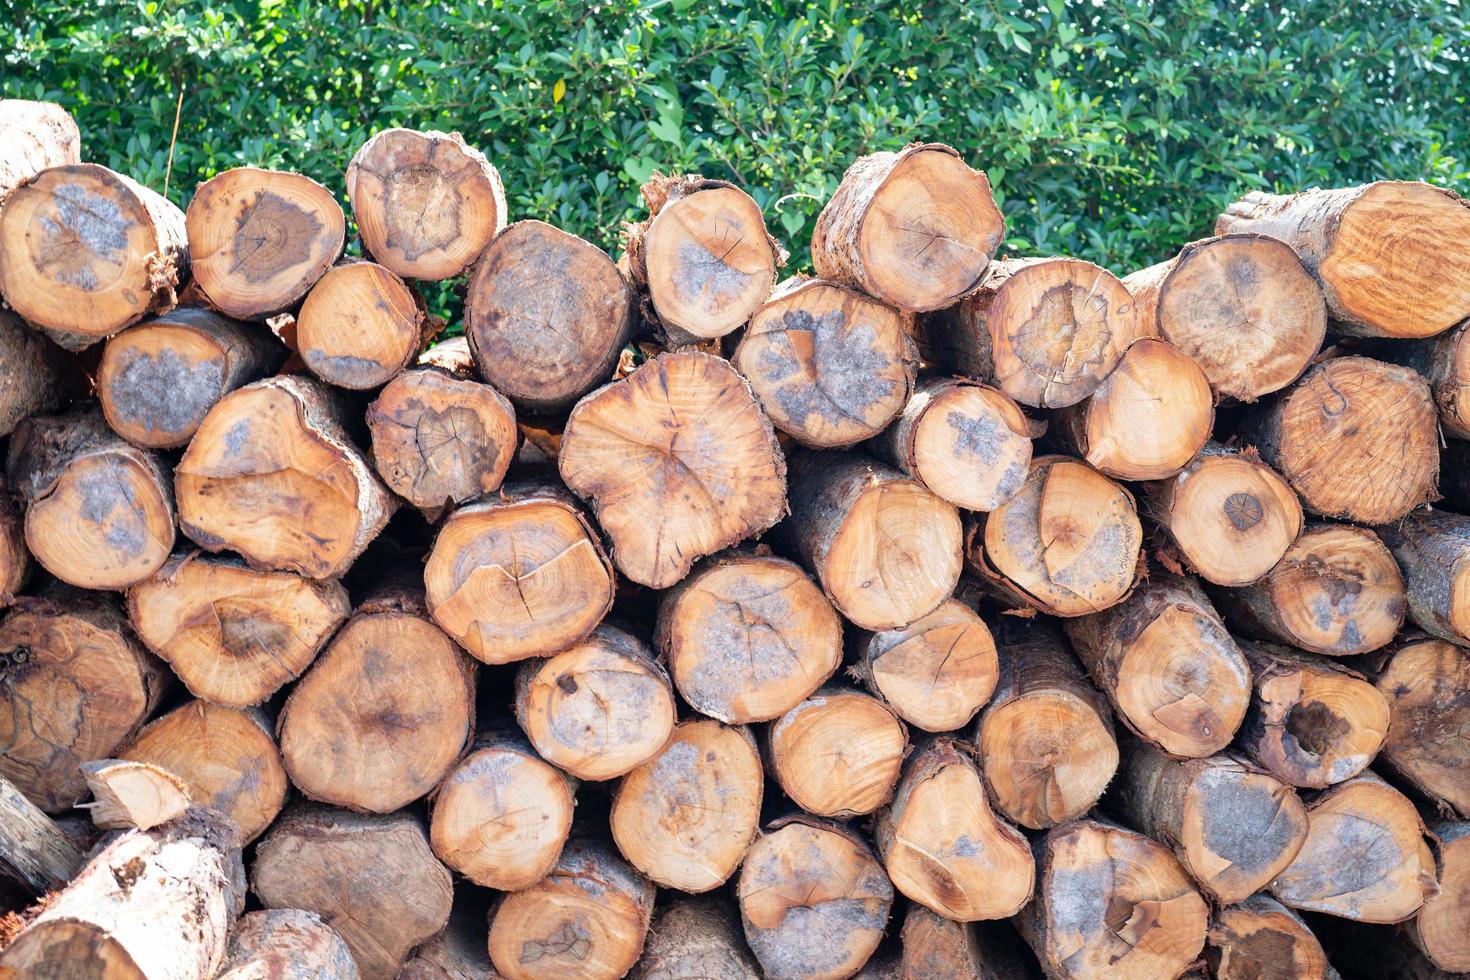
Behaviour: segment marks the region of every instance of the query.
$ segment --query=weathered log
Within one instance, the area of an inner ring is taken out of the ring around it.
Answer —
[[[480,892],[461,886],[457,889],[449,923],[441,931],[418,947],[399,973],[396,980],[503,980],[490,962],[486,940],[490,893]]]
[[[250,913],[240,918],[230,936],[225,960],[214,980],[357,980],[359,974],[349,948],[339,934],[314,913],[296,909],[270,909]]]
[[[1447,972],[1439,968],[1411,941],[1405,929],[1398,925],[1369,925],[1335,917],[1318,915],[1311,918],[1311,927],[1333,963],[1340,969],[1345,980],[1464,980],[1464,974]]]
[[[67,834],[8,779],[0,775],[0,874],[21,884],[34,895],[39,896],[72,879],[83,866],[84,856]]]
[[[967,923],[945,918],[915,902],[908,907],[900,934],[902,950],[894,980],[1018,980],[1034,973],[1024,946],[1009,923],[993,922]]]
[[[34,563],[26,546],[24,532],[24,514],[10,495],[4,483],[0,480],[0,607],[9,606],[31,578],[34,571]]]
[[[0,309],[0,436],[9,435],[23,419],[31,416],[50,413],[60,405],[63,392],[63,378],[66,373],[65,354],[41,334],[26,327],[21,319],[7,309]]]
[[[1416,917],[1409,923],[1407,930],[1415,944],[1440,968],[1451,972],[1470,973],[1470,822],[1438,822],[1430,827],[1437,842],[1438,862],[1438,893],[1428,898]]]
[[[1371,671],[1378,691],[1386,700],[1391,718],[1379,759],[1414,788],[1428,797],[1444,812],[1446,808],[1464,818],[1470,817],[1470,750],[1463,735],[1470,730],[1470,651],[1439,640],[1422,637],[1410,637],[1390,649],[1355,664]]]
[[[1375,358],[1408,367],[1428,380],[1444,433],[1462,439],[1470,439],[1470,321],[1434,337],[1405,341],[1401,340],[1383,341],[1368,348]]]
[[[115,759],[82,762],[81,770],[94,799],[91,803],[79,805],[88,809],[95,827],[106,829],[150,829],[178,817],[188,809],[192,802],[189,785],[183,778],[153,763]],[[280,772],[278,757],[273,760],[276,771]],[[284,773],[279,779],[284,788]],[[223,806],[215,808],[226,812]]]
[[[2,99],[0,103],[0,206],[18,186],[47,169],[80,163],[80,136],[76,122],[69,112],[56,103],[16,99]]]
[[[1206,959],[1216,980],[1340,980],[1316,936],[1295,912],[1264,894],[1258,894],[1216,912],[1207,938]]]
[[[863,642],[853,673],[910,724],[930,733],[952,731],[967,725],[994,692],[998,674],[996,645],[985,622],[968,606],[952,598],[905,627],[874,633]]]
[[[761,980],[762,975],[742,936],[736,909],[721,898],[671,896],[658,910],[649,932],[643,955],[629,976],[629,980]]]
[[[373,389],[383,385],[404,370],[442,327],[442,321],[428,317],[422,299],[414,289],[388,269],[371,261],[349,260],[332,267],[312,286],[296,316],[296,349],[308,369],[321,380],[338,387],[355,390]]]
[[[908,746],[907,730],[895,711],[882,701],[846,687],[828,684],[771,722],[766,731],[766,754],[770,771],[786,795],[804,811],[819,816],[847,818],[869,814],[891,799]]]
[[[1378,529],[1379,536],[1390,549],[1406,578],[1408,617],[1420,628],[1434,636],[1461,645],[1470,645],[1470,516],[1429,509],[1411,514],[1402,520]]]

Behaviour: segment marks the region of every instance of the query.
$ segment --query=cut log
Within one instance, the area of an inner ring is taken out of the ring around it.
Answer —
[[[346,188],[365,252],[400,277],[428,280],[450,279],[463,274],[505,225],[507,209],[501,177],[480,151],[467,145],[460,134],[392,128],[377,132],[356,151],[346,171]]]
[[[79,767],[82,762],[108,757],[153,712],[166,686],[167,669],[133,639],[115,602],[106,595],[58,587],[42,598],[22,598],[0,624],[0,773],[49,814],[63,812],[83,797],[87,788]]]
[[[104,348],[96,379],[97,395],[109,427],[130,442],[146,449],[173,449],[187,445],[210,408],[229,392],[273,372],[284,361],[287,351],[265,328],[227,318],[207,309],[179,308],[108,339]]]
[[[921,382],[896,421],[873,442],[873,451],[938,496],[962,509],[985,512],[993,510],[1017,495],[1024,481],[1032,458],[1031,432],[1027,419],[1015,402],[997,389],[961,378],[932,378]]]
[[[1396,925],[1366,925],[1348,920],[1324,916],[1312,916],[1311,926],[1332,962],[1340,967],[1346,980],[1464,980],[1464,975],[1441,970],[1414,945],[1403,928]]]
[[[891,800],[908,747],[907,731],[895,711],[879,700],[847,687],[827,685],[772,722],[767,730],[766,753],[770,770],[785,794],[804,811],[815,815],[845,819],[868,814]]]
[[[422,351],[431,337],[443,326],[441,322],[428,317],[421,296],[400,278],[376,262],[346,261],[330,269],[311,288],[296,317],[296,349],[307,367],[321,380],[341,388],[360,390],[378,388],[404,370]]]
[[[611,379],[619,354],[631,335],[635,306],[632,290],[611,258],[598,247],[540,221],[520,221],[510,226],[487,247],[471,274],[466,294],[465,333],[481,375],[514,403],[525,415],[542,416],[562,413],[586,393]]]
[[[969,168],[956,150],[941,144],[911,144],[898,152],[880,152],[859,158],[844,174],[843,180],[818,217],[810,250],[819,276],[857,287],[884,302],[901,309],[927,311],[948,307],[976,288],[1005,235],[1005,221],[994,200],[986,174]]]
[[[919,904],[911,904],[906,914],[901,931],[902,952],[895,980],[1017,980],[1033,974],[1023,945],[1012,927],[1005,923],[962,923],[945,918]]]
[[[1141,331],[1163,337],[1198,364],[1219,396],[1250,403],[1295,381],[1321,349],[1328,323],[1321,287],[1288,245],[1274,238],[1256,234],[1233,234],[1191,242],[1172,259],[1131,274],[1122,280],[1136,300]]]
[[[952,306],[918,315],[915,320],[915,335],[922,362],[926,368],[988,385],[995,384],[995,363],[991,337],[986,318],[994,295],[982,288]]]
[[[671,897],[661,906],[650,929],[642,958],[629,975],[630,980],[761,980],[762,975],[742,936],[737,911],[723,899],[714,897]]]
[[[1470,208],[1452,191],[1417,182],[1381,181],[1350,188],[1316,189],[1286,196],[1254,191],[1229,206],[1216,222],[1216,234],[1257,233],[1280,239],[1295,249],[1304,266],[1321,282],[1335,331],[1361,336],[1420,337],[1441,333],[1470,314],[1470,288],[1463,273],[1470,268]]]
[[[449,872],[434,858],[421,822],[407,812],[383,816],[354,813],[306,803],[289,809],[259,844],[251,870],[251,888],[267,909],[294,908],[316,913],[346,941],[363,980],[392,980],[413,947],[441,930],[449,920],[454,887]]]
[[[69,112],[56,103],[4,98],[0,103],[0,206],[17,187],[49,168],[79,164],[81,144],[77,124]]]
[[[364,601],[287,698],[278,723],[282,757],[293,784],[311,798],[356,810],[387,814],[431,792],[461,756],[474,734],[475,666],[428,617],[421,592],[390,579]],[[417,569],[400,569],[405,578],[416,577]]]
[[[1459,439],[1449,439],[1441,452],[1440,490],[1444,498],[1439,506],[1458,513],[1470,514],[1470,441]]]
[[[1437,966],[1446,971],[1464,973],[1470,972],[1470,822],[1441,822],[1432,825],[1433,836],[1438,840],[1438,893],[1428,898],[1418,914],[1407,928],[1415,943]]]
[[[1143,569],[1142,536],[1135,500],[1128,490],[1082,463],[1059,455],[1034,458],[1024,484],[1013,498],[969,527],[967,551],[969,563],[1004,601],[1064,618],[1096,613],[1116,605],[1128,595]]]
[[[598,521],[613,543],[613,556],[620,570],[632,580],[654,588],[666,588],[685,576],[694,561],[768,529],[786,513],[786,466],[770,422],[756,404],[749,386],[722,358],[695,352],[664,354],[644,364],[625,380],[611,383],[580,401],[566,424],[558,464],[568,488],[591,502]]]
[[[1067,620],[1066,633],[1095,683],[1116,707],[1119,717],[1138,737],[1176,757],[1204,757],[1220,751],[1230,743],[1250,704],[1251,674],[1247,662],[1199,586],[1189,579],[1156,571],[1126,603],[1096,615]]]
[[[67,834],[4,776],[0,776],[0,874],[23,885],[33,895],[40,896],[71,880],[84,865],[84,856]]]
[[[757,744],[747,728],[726,726],[715,720],[696,720],[680,724],[658,754],[626,775],[614,794],[610,818],[612,837],[625,858],[657,885],[693,893],[710,891],[726,882],[741,862],[758,831],[763,791],[763,773]]]
[[[893,887],[875,855],[854,833],[843,826],[800,816],[774,821],[753,845],[741,870],[736,889],[745,936],[765,976],[773,980],[851,977],[868,961],[884,935],[893,902]]]
[[[154,978],[176,980],[214,976],[224,960],[229,929],[244,908],[245,885],[238,841],[227,819],[209,809],[195,808],[179,819],[149,831],[134,831],[121,835],[95,856],[67,888],[51,897],[42,913],[0,954],[0,975],[20,977]]]
[[[854,673],[911,725],[931,733],[952,731],[967,725],[994,692],[998,674],[996,647],[987,625],[970,607],[952,598],[905,627],[875,633],[864,642]]]
[[[368,409],[366,419],[371,434],[373,464],[389,488],[436,521],[451,507],[499,488],[516,453],[517,435],[515,410],[499,391],[475,379],[473,362],[465,338],[459,337],[438,344],[420,358],[418,367],[401,374],[388,383]]]
[[[144,645],[168,663],[194,696],[224,706],[245,707],[261,703],[305,671],[325,643],[350,614],[347,591],[335,580],[315,581],[289,573],[252,570],[237,558],[175,554],[156,575],[127,590],[129,619]]]
[[[700,338],[720,338],[745,323],[770,294],[776,283],[776,269],[785,262],[786,253],[767,232],[759,205],[741,189],[725,181],[709,180],[697,174],[672,176],[657,174],[640,190],[652,216],[647,221],[628,229],[626,243],[629,268],[638,284],[647,290],[654,312],[664,326]]]
[[[516,483],[504,487],[496,496],[460,507],[449,516],[436,538],[424,574],[429,610],[439,626],[478,660],[488,663],[503,663],[561,652],[586,638],[611,608],[614,597],[614,574],[593,525],[571,495],[549,483]]]
[[[230,936],[225,961],[214,980],[358,980],[359,974],[349,948],[339,934],[314,913],[295,909],[271,909],[248,913],[239,920]]]
[[[833,675],[843,659],[842,622],[816,584],[794,563],[778,558],[737,552],[705,560],[690,576],[666,593],[660,604],[654,642],[684,700],[701,713],[734,725],[769,720],[789,710]]]
[[[1240,432],[1293,487],[1311,512],[1364,524],[1385,524],[1400,519],[1416,507],[1436,497],[1435,483],[1439,466],[1438,417],[1427,382],[1413,370],[1362,357],[1334,357],[1311,368],[1297,383],[1266,405],[1251,411]]]
[[[1259,580],[1242,588],[1216,590],[1213,596],[1233,628],[1247,636],[1273,640],[1328,656],[1345,656],[1375,650],[1391,641],[1404,621],[1407,605],[1404,578],[1390,551],[1371,531],[1349,525],[1317,524],[1310,525],[1285,552],[1280,561]]]
[[[32,560],[24,539],[24,515],[6,489],[4,483],[0,480],[0,607],[9,606],[30,579],[34,570]]]
[[[149,315],[171,309],[189,264],[183,213],[168,200],[129,178],[91,163],[50,167],[12,191],[0,216],[0,290],[9,306],[33,326],[57,333],[53,337],[75,350],[85,347]]]
[[[187,211],[188,246],[194,282],[215,309],[237,319],[262,320],[293,309],[343,252],[346,217],[329,189],[302,174],[242,167],[221,172],[198,187]]]
[[[896,470],[857,454],[809,453],[794,458],[791,473],[791,514],[781,529],[792,550],[815,573],[828,597],[847,619],[866,630],[884,630],[904,627],[932,611],[953,592],[962,568],[962,528],[957,509]]]
[[[1295,861],[1270,885],[1273,895],[1287,906],[1369,923],[1395,923],[1411,918],[1437,890],[1434,857],[1424,837],[1425,828],[1411,801],[1377,777],[1367,773],[1333,787],[1308,804],[1309,826],[1307,838]]]
[[[473,750],[453,768],[435,792],[430,825],[430,843],[436,855],[452,869],[477,884],[503,891],[515,891],[531,886],[551,871],[569,835],[575,804],[576,783],[542,760],[522,737],[496,731],[477,738]]]
[[[226,396],[209,412],[174,472],[181,530],[207,551],[234,550],[254,568],[293,571],[311,578],[333,578],[342,574],[384,526],[398,504],[342,429],[345,408],[321,383],[297,376],[281,376],[253,383]]]
[[[61,350],[38,333],[27,328],[22,320],[8,310],[0,309],[0,436],[9,435],[22,420],[30,416],[50,413],[60,405],[63,392],[63,378],[67,372],[64,355]]]
[[[1214,421],[1214,396],[1203,372],[1193,360],[1165,341],[1146,337],[1130,345],[1114,370],[1090,396],[1060,413],[1058,430],[1086,461],[1108,476],[1132,480],[1156,480],[1173,476],[1193,460],[1209,439]]]
[[[1303,512],[1298,498],[1281,477],[1250,452],[1242,452],[1212,442],[1175,476],[1146,487],[1147,511],[1177,545],[1187,566],[1209,583],[1239,588],[1259,580],[1274,568],[1303,531]]]
[[[1370,348],[1374,357],[1413,369],[1429,382],[1441,425],[1446,434],[1462,439],[1470,439],[1470,321],[1434,337],[1408,341],[1385,341]]]
[[[80,805],[90,810],[93,823],[99,828],[148,830],[182,815],[192,803],[189,785],[184,779],[152,763],[111,759],[83,762],[81,769],[95,802]],[[279,759],[274,762],[279,772]]]
[[[489,905],[489,894],[460,886],[457,890],[449,922],[439,933],[418,947],[399,973],[396,980],[503,980],[491,964],[486,940]]]
[[[1390,549],[1406,580],[1408,616],[1415,624],[1433,636],[1464,646],[1470,645],[1470,516],[1425,509],[1409,515],[1396,523],[1378,529],[1379,536]]]
[[[1429,797],[1444,812],[1446,808],[1463,818],[1470,817],[1470,747],[1466,746],[1464,734],[1470,731],[1470,702],[1465,692],[1470,691],[1470,651],[1436,639],[1409,638],[1380,656],[1368,658],[1378,691],[1386,699],[1391,719],[1379,759],[1414,788]]]
[[[954,740],[942,738],[931,741],[907,760],[892,803],[879,812],[874,829],[875,845],[894,887],[913,900],[946,917],[961,921],[1000,919],[1016,914],[1031,898],[1036,872],[1029,843],[1016,829],[992,812],[977,764]]]
[[[138,449],[111,432],[97,408],[85,406],[62,415],[32,418],[21,423],[10,438],[6,468],[8,485],[25,505],[25,538],[27,549],[48,572],[70,584],[91,589],[121,589],[148,578],[164,564],[175,541],[173,479],[164,461],[156,454]]]
[[[1208,935],[1206,957],[1213,976],[1219,980],[1340,980],[1316,936],[1296,913],[1263,893],[1216,912]]]
[[[1179,976],[1200,954],[1206,938],[1209,917],[1208,906],[1167,847],[1144,836],[1107,823],[1084,819],[1055,827],[1035,844],[1037,871],[1036,899],[1015,920],[1048,977],[1070,980],[1099,977],[1170,978]]]
[[[1240,745],[1261,765],[1285,783],[1306,788],[1325,788],[1361,773],[1383,747],[1390,723],[1390,712],[1385,698],[1360,674],[1333,661],[1274,645],[1247,643],[1242,646],[1254,672],[1254,697],[1240,733]]]
[[[799,277],[786,280],[752,316],[730,361],[749,381],[758,401],[775,426],[806,446],[818,448],[846,447],[878,434],[899,414],[913,389],[918,369],[918,353],[911,335],[911,316],[837,284]]]
[[[551,873],[538,884],[506,896],[490,916],[489,953],[496,970],[510,980],[616,980],[630,971],[640,956],[649,927],[655,896],[655,886],[620,858],[608,843],[578,838],[569,842]]]
[[[585,640],[552,658],[526,661],[517,673],[514,710],[518,723],[543,758],[581,780],[600,781],[621,776],[654,757],[664,747],[674,729],[677,710],[669,677],[643,642],[622,629],[602,624]]]
[[[1005,818],[1038,831],[1075,818],[1092,808],[1116,772],[1120,757],[1110,710],[1103,696],[1089,682],[1054,627],[1003,617],[997,628],[998,680],[994,694],[982,712],[976,736],[982,772],[991,799]]]

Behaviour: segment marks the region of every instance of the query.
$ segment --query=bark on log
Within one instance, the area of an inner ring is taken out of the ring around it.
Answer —
[[[852,164],[818,218],[811,245],[814,265],[819,276],[856,287],[900,310],[930,311],[950,306],[977,287],[1005,235],[1005,221],[994,200],[986,174],[969,168],[956,150],[941,144],[913,143],[898,152],[882,152],[864,156]]]
[[[242,167],[222,172],[199,186],[187,210],[188,247],[195,284],[216,310],[241,320],[262,320],[293,309],[343,252],[346,218],[331,191],[310,178],[296,173]]]
[[[1257,233],[1280,239],[1295,250],[1305,267],[1321,282],[1335,331],[1361,336],[1420,337],[1441,333],[1470,314],[1470,288],[1462,272],[1470,266],[1470,209],[1454,192],[1419,182],[1380,181],[1356,187],[1312,190],[1290,195],[1276,195],[1255,191],[1228,207],[1216,222],[1216,234]]]
[[[85,858],[69,837],[7,778],[0,776],[0,874],[23,885],[32,895],[39,896],[72,879],[83,866]]]
[[[480,151],[467,145],[460,134],[392,128],[377,132],[357,150],[346,170],[346,188],[365,252],[400,277],[428,280],[450,279],[463,274],[505,225],[507,209],[501,177]]]
[[[1032,976],[1033,970],[1023,944],[1008,923],[962,923],[947,919],[918,904],[911,904],[905,916],[901,932],[902,953],[894,980],[1018,980]]]
[[[487,893],[480,893],[461,887],[457,893],[449,922],[439,933],[418,947],[399,973],[396,980],[504,980],[490,962],[486,940],[489,903]]]
[[[1217,910],[1207,940],[1206,959],[1216,980],[1341,980],[1315,935],[1298,914],[1264,894],[1256,894],[1236,905]]]
[[[1250,701],[1251,674],[1245,658],[1217,616],[1207,597],[1193,580],[1157,572],[1127,602],[1103,613],[1066,621],[1066,633],[1093,680],[1115,706],[1120,719],[1139,737],[1173,756],[1189,758],[1209,756],[1227,747],[1246,713]]]
[[[815,815],[844,819],[868,814],[891,800],[908,747],[907,730],[895,711],[880,700],[846,687],[826,685],[776,719],[766,729],[766,753],[769,769],[786,795],[804,811]]]
[[[1408,616],[1417,626],[1434,636],[1462,646],[1470,646],[1470,517],[1431,509],[1411,514],[1398,523],[1377,528],[1379,536],[1392,552],[1406,579]]]
[[[104,829],[150,829],[180,816],[191,806],[190,787],[183,778],[152,763],[114,759],[84,762],[80,769],[95,800],[79,807],[89,810],[94,826]],[[279,772],[279,761],[277,757],[274,764]],[[284,787],[284,773],[280,779]],[[215,807],[224,813],[224,807]]]
[[[254,568],[291,571],[317,579],[340,577],[384,526],[399,502],[382,484],[342,427],[345,407],[324,385],[300,376],[282,376],[255,382],[224,397],[206,416],[175,471],[181,530],[207,551],[234,550]]]
[[[46,169],[80,163],[80,136],[76,122],[69,112],[56,103],[4,98],[0,103],[0,206],[17,187]]]
[[[774,557],[736,552],[706,560],[689,576],[663,595],[653,641],[683,699],[699,712],[733,725],[766,721],[783,714],[829,679],[842,663],[843,645],[841,620],[816,584],[794,563]]]
[[[1433,801],[1442,812],[1454,812],[1462,818],[1470,817],[1470,751],[1463,734],[1470,731],[1470,651],[1435,639],[1412,637],[1363,663],[1374,676],[1377,689],[1386,700],[1391,719],[1379,759],[1405,781]]]
[[[799,277],[785,280],[753,314],[730,361],[749,382],[760,405],[776,427],[810,448],[836,448],[849,446],[878,434],[901,412],[913,389],[918,371],[918,352],[912,339],[912,317],[848,288],[820,280]]]
[[[964,727],[990,698],[997,683],[998,667],[995,643],[985,622],[968,606],[956,599],[945,600],[937,609],[902,628],[874,633],[864,641],[853,673],[910,724],[927,732],[948,732]]]
[[[611,383],[580,401],[566,424],[558,464],[568,488],[591,503],[599,522],[613,543],[613,557],[620,570],[632,580],[654,588],[665,588],[685,577],[694,561],[767,530],[786,514],[786,466],[770,422],[760,410],[747,383],[720,357],[691,352],[664,354],[643,365],[625,380]]]
[[[48,572],[70,584],[91,589],[122,589],[150,577],[164,564],[175,541],[173,480],[165,462],[154,453],[138,449],[111,432],[96,407],[85,406],[61,415],[29,419],[19,425],[8,442],[7,484],[25,505],[25,537],[27,549]]]
[[[0,309],[0,436],[9,435],[24,418],[52,412],[60,405],[63,392],[63,378],[66,372],[66,359],[61,350],[39,333],[27,328],[20,318],[6,309]]]
[[[742,936],[736,909],[720,897],[671,897],[660,908],[650,929],[642,958],[629,975],[630,980],[762,980],[762,975]]]
[[[86,347],[150,315],[171,309],[189,265],[183,212],[163,197],[127,177],[96,164],[71,164],[46,169],[12,191],[0,213],[0,290],[9,306],[35,327],[55,332],[53,338],[74,350]]]
[[[358,980],[359,974],[349,948],[339,934],[314,913],[295,909],[272,909],[248,913],[239,920],[230,936],[225,961],[214,980]]]
[[[1257,447],[1264,460],[1285,477],[1311,512],[1364,524],[1385,524],[1398,520],[1423,503],[1436,499],[1436,480],[1439,467],[1438,416],[1427,382],[1413,370],[1363,357],[1334,357],[1311,368],[1300,380],[1269,403],[1253,410],[1242,425],[1241,438]]]
[[[7,491],[4,482],[0,480],[0,607],[10,606],[34,573],[34,563],[26,546],[24,534],[24,514]]]
[[[1370,347],[1373,357],[1410,368],[1428,380],[1444,433],[1459,439],[1470,439],[1470,321],[1434,337],[1407,341],[1385,341]]]
[[[1414,943],[1440,968],[1451,972],[1470,973],[1470,822],[1438,822],[1430,827],[1438,846],[1438,893],[1428,899],[1406,929]]]
[[[442,321],[428,317],[422,299],[414,289],[388,269],[371,261],[346,261],[330,269],[310,289],[296,317],[296,349],[309,370],[324,382],[346,389],[365,390],[380,387],[404,370],[442,327]]]
[[[1464,980],[1464,975],[1442,970],[1426,957],[1409,939],[1404,929],[1396,925],[1369,925],[1327,916],[1314,916],[1310,924],[1331,960],[1339,967],[1345,980]]]

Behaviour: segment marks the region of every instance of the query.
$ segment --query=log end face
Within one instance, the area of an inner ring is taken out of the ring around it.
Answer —
[[[983,772],[997,808],[1008,818],[1029,829],[1042,830],[1077,818],[1093,807],[1115,774],[1119,763],[1119,748],[1107,719],[1095,706],[1064,692],[1038,691],[987,711],[978,732],[978,745],[986,764]]]
[[[913,472],[929,490],[960,508],[983,513],[996,509],[1019,493],[1029,471],[1032,458],[1032,444],[1025,416],[1012,400],[999,391],[985,387],[957,383],[937,393],[913,425]]]
[[[208,411],[225,394],[226,364],[224,351],[216,344],[189,329],[179,329],[160,323],[143,325],[107,340],[97,377],[98,396],[109,425],[132,444],[151,449],[179,448],[187,444]]]

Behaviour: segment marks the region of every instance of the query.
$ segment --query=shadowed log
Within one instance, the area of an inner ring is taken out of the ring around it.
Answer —
[[[1440,822],[1432,825],[1431,830],[1438,843],[1438,894],[1429,897],[1415,919],[1409,924],[1408,931],[1415,944],[1439,967],[1447,971],[1465,973],[1470,972],[1470,822]]]
[[[349,948],[339,934],[314,913],[295,909],[273,909],[249,913],[239,920],[230,936],[225,962],[215,980],[356,980],[359,974]]]
[[[1264,894],[1256,894],[1237,905],[1217,910],[1207,940],[1206,958],[1216,980],[1340,980],[1316,936],[1296,913]]]
[[[1441,511],[1426,510],[1410,514],[1400,522],[1377,529],[1379,536],[1391,550],[1406,579],[1408,614],[1415,624],[1432,635],[1463,646],[1470,645],[1470,517]]]
[[[59,348],[37,332],[27,328],[22,320],[8,310],[0,309],[0,436],[9,435],[21,421],[30,416],[53,412],[61,403],[63,380],[67,372],[66,357]]]
[[[722,897],[691,898],[667,895],[653,922],[642,958],[629,975],[630,980],[761,980],[762,975],[741,934],[737,910]]]

